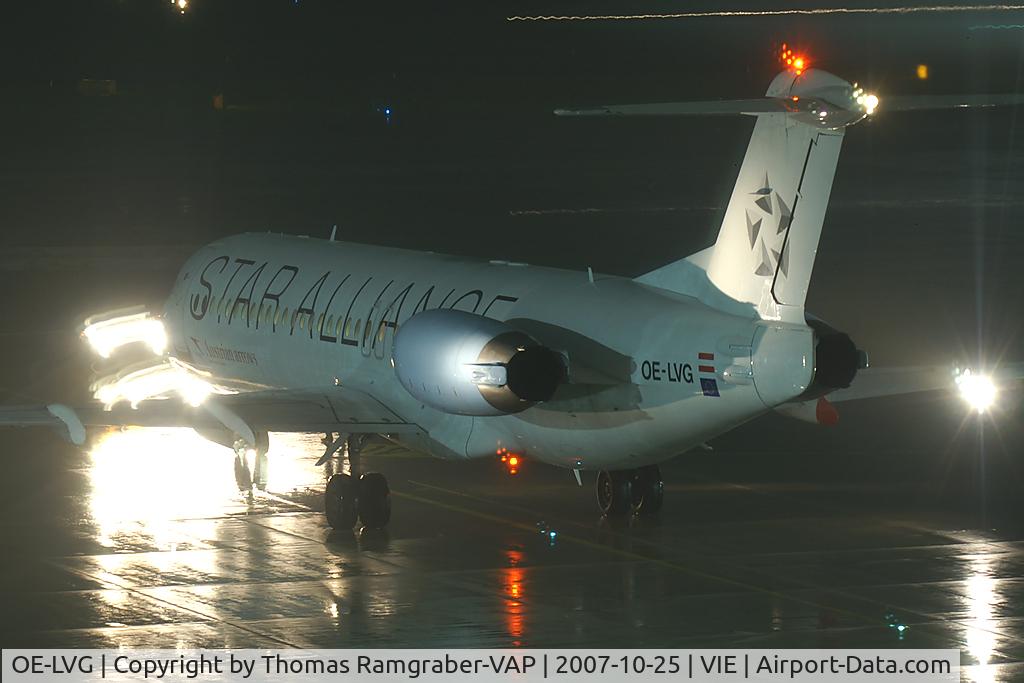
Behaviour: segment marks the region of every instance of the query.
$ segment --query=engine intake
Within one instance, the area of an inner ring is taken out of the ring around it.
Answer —
[[[412,317],[399,330],[394,341],[393,360],[397,377],[407,392],[426,404],[447,413],[476,416],[490,416],[516,413],[551,398],[566,376],[566,367],[562,355],[538,343],[534,338],[499,321],[463,311],[438,309],[420,313]]]

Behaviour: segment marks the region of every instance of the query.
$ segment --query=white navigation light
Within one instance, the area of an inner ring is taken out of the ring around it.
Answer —
[[[987,376],[973,373],[970,369],[966,369],[956,377],[955,382],[963,399],[980,414],[983,413],[994,405],[997,394],[997,389],[991,378]]]
[[[152,316],[147,312],[140,312],[94,321],[88,319],[82,333],[96,353],[104,358],[108,358],[116,349],[129,343],[140,342],[144,343],[157,355],[162,355],[167,346],[167,336],[162,321]]]
[[[871,116],[878,106],[880,102],[879,98],[873,94],[865,92],[862,88],[854,84],[853,96],[858,106],[862,108],[866,115]]]

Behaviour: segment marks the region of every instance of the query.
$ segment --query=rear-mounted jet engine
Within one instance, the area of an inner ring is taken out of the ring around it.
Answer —
[[[540,344],[530,336],[500,321],[463,311],[438,309],[420,313],[401,326],[395,338],[393,360],[397,377],[406,390],[420,401],[446,413],[474,416],[492,416],[516,413],[551,398],[566,376],[566,365],[562,355]]]

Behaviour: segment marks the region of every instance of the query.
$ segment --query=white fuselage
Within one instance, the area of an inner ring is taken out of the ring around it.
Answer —
[[[813,334],[806,326],[764,321],[739,306],[728,312],[704,303],[700,292],[687,296],[611,275],[590,279],[586,273],[499,262],[478,262],[451,256],[271,234],[246,234],[214,242],[193,255],[181,270],[165,314],[173,356],[242,390],[350,387],[367,394],[422,431],[400,436],[401,443],[441,457],[484,457],[502,448],[553,464],[586,469],[625,469],[662,461],[698,445],[802,393],[814,377]],[[399,384],[390,358],[395,331],[416,312],[437,308],[465,310],[509,323],[566,356],[569,375],[553,399],[516,414],[485,418],[448,414],[422,404]]]

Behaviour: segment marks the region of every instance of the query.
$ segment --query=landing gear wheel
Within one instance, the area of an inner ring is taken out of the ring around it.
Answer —
[[[597,497],[599,506],[605,515],[621,515],[631,511],[633,504],[632,490],[633,478],[631,471],[600,471],[597,480]]]
[[[363,524],[370,528],[382,528],[388,524],[391,514],[391,504],[390,491],[385,476],[379,473],[372,472],[362,475],[359,484],[358,513]]]
[[[645,516],[657,514],[661,510],[664,499],[664,484],[657,465],[649,465],[635,470],[632,483],[633,509],[638,515]]]
[[[352,529],[356,522],[357,518],[356,483],[348,474],[336,473],[329,480],[326,487],[324,497],[326,517],[330,526],[335,529]]]

